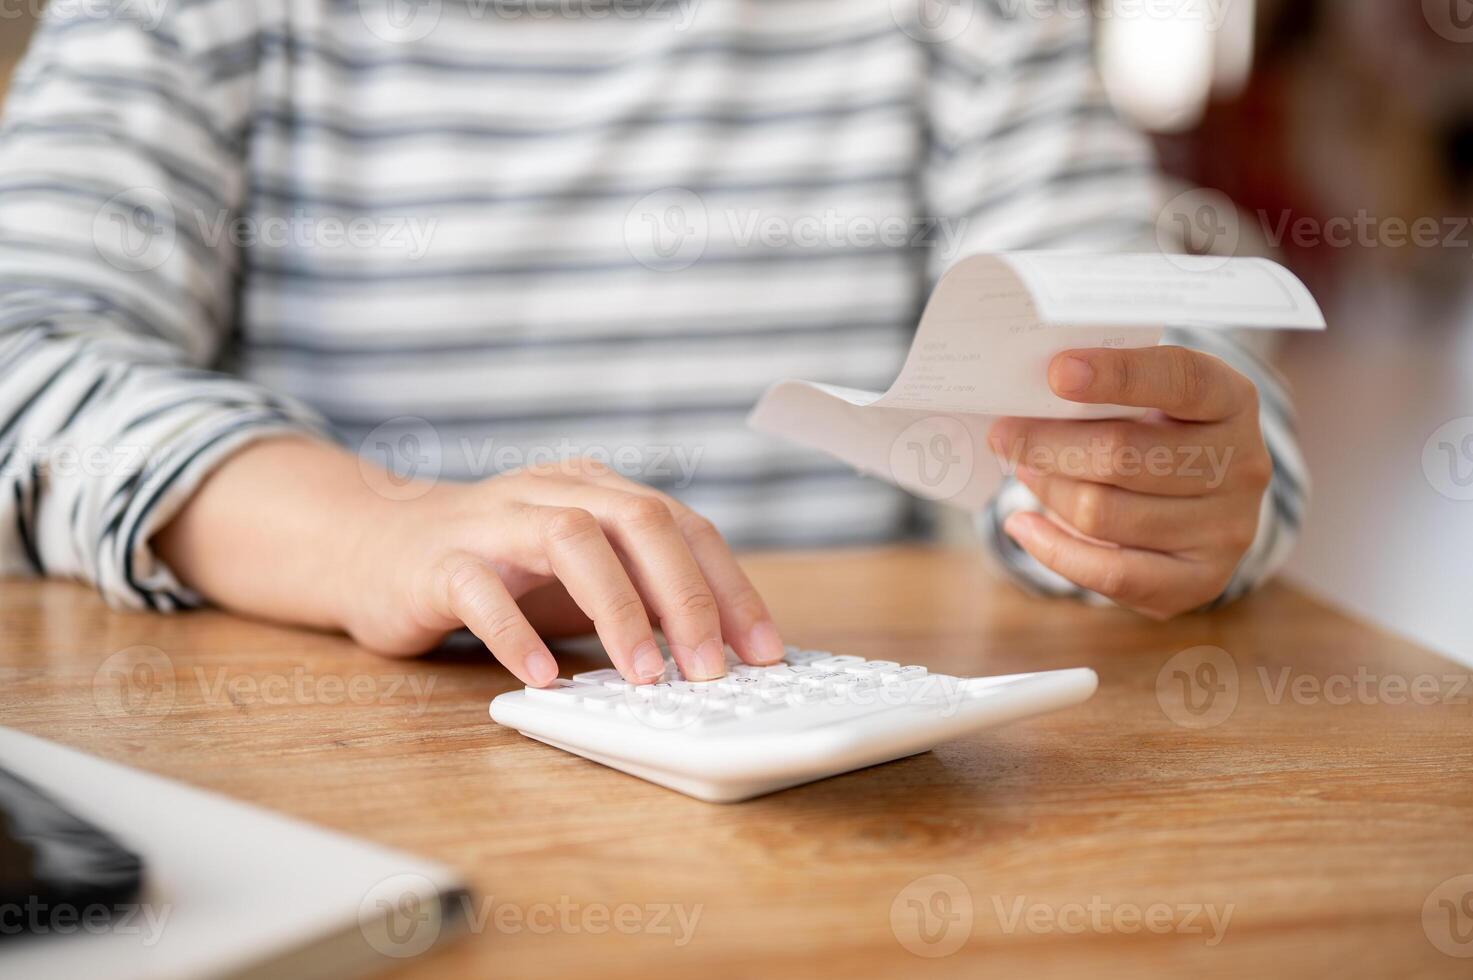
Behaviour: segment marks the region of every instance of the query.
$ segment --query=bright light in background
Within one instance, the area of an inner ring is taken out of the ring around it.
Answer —
[[[1256,0],[1225,0],[1215,8],[1213,4],[1179,2],[1174,12],[1162,12],[1161,5],[1142,5],[1136,0],[1108,0],[1103,4],[1099,32],[1099,61],[1106,88],[1118,108],[1140,126],[1159,133],[1187,130],[1200,120],[1212,92],[1229,95],[1240,91],[1250,73]]]

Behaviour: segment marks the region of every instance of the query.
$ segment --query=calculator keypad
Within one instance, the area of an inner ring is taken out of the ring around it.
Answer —
[[[767,668],[748,665],[729,656],[728,676],[712,681],[692,682],[684,680],[674,663],[667,660],[666,672],[657,683],[629,685],[612,667],[578,673],[570,680],[560,679],[546,688],[526,688],[529,701],[639,722],[655,727],[701,731],[726,726],[745,719],[790,717],[821,705],[886,706],[935,702],[957,692],[960,679],[928,672],[926,667],[790,647],[783,661]]]

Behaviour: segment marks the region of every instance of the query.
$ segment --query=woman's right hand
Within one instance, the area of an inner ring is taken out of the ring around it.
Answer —
[[[485,643],[495,657],[526,684],[543,687],[557,677],[558,667],[542,636],[579,632],[590,620],[617,670],[633,684],[658,680],[665,665],[653,635],[654,624],[662,627],[671,652],[687,680],[706,680],[725,674],[724,646],[729,644],[746,664],[765,665],[781,660],[785,649],[765,604],[712,524],[674,499],[622,477],[603,465],[583,458],[520,469],[475,483],[437,483],[410,500],[399,486],[360,516],[349,587],[340,596],[340,624],[362,645],[387,655],[412,655],[432,649],[448,633],[464,625]],[[565,592],[572,604],[539,600]]]

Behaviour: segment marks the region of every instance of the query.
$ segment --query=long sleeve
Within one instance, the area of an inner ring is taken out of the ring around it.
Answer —
[[[1119,119],[1105,95],[1094,68],[1088,19],[1064,15],[1034,17],[996,13],[953,40],[933,45],[932,139],[926,185],[935,212],[960,221],[961,248],[937,256],[930,273],[937,277],[954,257],[980,251],[1064,249],[1079,251],[1156,251],[1156,220],[1164,203],[1149,143]],[[1271,486],[1264,499],[1257,537],[1218,603],[1238,598],[1271,575],[1287,558],[1301,523],[1308,484],[1287,394],[1272,370],[1226,334],[1173,328],[1163,342],[1196,348],[1220,357],[1255,383],[1260,395],[1262,429],[1275,467]],[[1033,592],[1103,601],[1037,562],[1001,530],[1013,511],[1042,509],[1028,488],[1010,477],[978,521],[981,537],[1010,577]]]
[[[157,25],[139,22],[135,5],[118,0],[108,11],[92,5],[52,4],[15,78],[0,131],[0,573],[68,576],[88,580],[114,605],[168,610],[199,601],[153,554],[148,543],[216,464],[251,440],[284,432],[321,432],[320,421],[303,406],[212,370],[230,336],[240,259],[230,232],[245,186],[242,152],[251,97],[249,73],[214,77],[194,52],[248,38],[250,15],[215,16],[224,5],[169,5]]]

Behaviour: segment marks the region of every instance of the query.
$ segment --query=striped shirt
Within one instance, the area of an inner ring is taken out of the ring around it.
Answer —
[[[115,605],[169,610],[198,603],[148,543],[222,459],[255,439],[296,431],[337,439],[405,475],[482,478],[526,463],[582,451],[686,500],[740,545],[810,545],[895,539],[923,526],[912,499],[829,460],[747,430],[743,418],[768,382],[790,376],[881,389],[894,377],[931,284],[957,256],[986,249],[1117,250],[1151,238],[1159,197],[1149,147],[1111,112],[1093,71],[1087,22],[982,3],[953,5],[940,21],[893,0],[53,0],[13,84],[0,131],[0,572],[85,578]],[[1229,591],[1236,596],[1275,568],[1298,525],[1304,486],[1283,392],[1264,368],[1221,339],[1180,335],[1178,341],[1211,346],[1258,382],[1277,471],[1260,536]],[[1073,591],[996,531],[1011,509],[1038,506],[1021,486],[1008,484],[983,522],[984,537],[1015,575],[1045,592]]]

